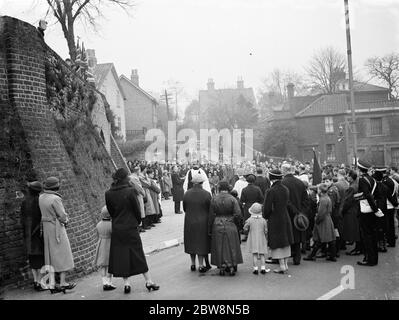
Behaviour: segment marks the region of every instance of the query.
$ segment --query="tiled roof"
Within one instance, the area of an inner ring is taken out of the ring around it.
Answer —
[[[354,81],[354,91],[357,92],[366,92],[387,91],[388,93],[389,89],[387,88],[375,85],[369,83]],[[346,80],[342,80],[337,83],[337,90],[340,91],[349,91],[349,79],[344,79]],[[341,89],[343,84],[345,89]]]
[[[140,92],[145,96],[154,102],[154,103],[159,104],[157,100],[151,95],[147,92],[131,81],[130,79],[123,75],[120,76],[120,81],[126,81],[130,86],[134,88]]]
[[[257,107],[257,104],[253,89],[251,88],[245,88],[241,89],[235,88],[225,88],[227,89],[203,90],[199,90],[199,99],[201,104],[204,104],[203,107],[208,107],[207,104],[213,102],[215,99],[219,103],[223,105],[225,104],[229,104],[236,101],[241,95],[248,101],[252,103],[254,107]]]
[[[97,64],[94,69],[94,76],[96,84],[96,88],[101,88],[105,79],[109,72],[111,72],[123,97],[123,99],[126,99],[122,87],[121,87],[117,73],[113,63],[104,63],[102,64]]]
[[[320,115],[329,115],[345,113],[348,108],[347,95],[345,94],[334,94],[330,95],[325,95],[321,96],[316,100],[298,113],[294,116],[301,117]]]

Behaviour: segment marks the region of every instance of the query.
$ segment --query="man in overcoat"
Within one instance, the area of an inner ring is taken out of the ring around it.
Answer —
[[[305,185],[302,181],[295,177],[292,173],[292,168],[289,163],[285,163],[281,166],[283,177],[282,184],[286,186],[289,190],[289,203],[288,210],[291,220],[294,239],[293,243],[291,246],[291,251],[294,265],[299,265],[301,260],[301,243],[306,243],[306,231],[300,231],[295,227],[294,222],[294,218],[297,213],[302,213],[306,215],[307,209],[308,211],[309,201],[308,196]]]

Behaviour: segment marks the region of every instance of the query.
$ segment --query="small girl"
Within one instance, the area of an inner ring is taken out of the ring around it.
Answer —
[[[268,254],[267,241],[267,224],[266,220],[262,216],[262,205],[256,202],[249,208],[249,212],[251,215],[246,221],[244,227],[244,231],[250,233],[248,234],[247,245],[248,251],[253,254],[253,274],[258,275],[258,270],[257,261],[260,256],[261,262],[261,273],[265,274],[271,270],[265,268],[265,255]]]
[[[101,210],[102,220],[97,224],[96,228],[99,236],[99,239],[96,250],[96,254],[94,262],[95,266],[100,267],[101,271],[103,286],[103,291],[109,291],[117,288],[112,284],[112,275],[108,273],[109,257],[111,240],[112,226],[111,222],[111,218],[107,209],[105,205]]]

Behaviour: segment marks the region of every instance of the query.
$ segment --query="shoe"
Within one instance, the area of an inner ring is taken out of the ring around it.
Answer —
[[[153,223],[149,225],[151,226],[149,227],[155,227],[155,224]]]
[[[247,237],[245,238],[244,238],[240,241],[245,242],[247,241]]]
[[[77,284],[75,283],[71,283],[65,286],[61,286],[62,289],[69,290],[74,289],[72,288],[76,287]]]
[[[108,285],[103,285],[103,290],[106,291],[110,291],[116,289],[116,287],[112,285],[106,284]]]
[[[378,264],[373,264],[366,261],[359,261],[358,260],[357,265],[364,266],[375,266]]]
[[[276,269],[272,271],[275,273],[280,274],[286,274],[289,272],[286,270]]]
[[[125,285],[124,288],[124,293],[127,294],[131,292],[131,286],[129,285]]]
[[[146,285],[145,285],[149,292],[151,292],[152,289],[154,291],[159,290],[160,286],[155,284],[156,283],[146,283]]]
[[[157,220],[159,221],[155,221],[154,224],[158,224],[161,223],[161,220]]]
[[[40,292],[40,291],[44,291],[47,290],[43,288],[40,283],[36,282],[34,282],[34,290]]]
[[[315,258],[326,258],[327,256],[327,254],[320,254],[315,256],[317,257]]]
[[[57,286],[55,288],[51,289],[49,289],[51,293],[52,294],[62,292],[63,292],[65,295],[66,291],[64,288]]]
[[[334,257],[328,257],[327,256],[326,261],[336,262],[338,260]]]
[[[196,271],[196,266],[195,265],[191,265],[191,271]]]
[[[142,228],[145,230],[148,230],[152,228],[148,226],[146,226]]]
[[[207,271],[213,268],[212,267],[211,265],[207,265],[204,267],[208,270]]]
[[[253,274],[255,275],[259,275],[257,274],[259,273],[257,269],[255,269],[254,271],[253,269]]]
[[[297,266],[301,264],[299,263],[301,262],[295,261],[294,260],[293,265]]]
[[[233,265],[234,272],[237,272],[238,268],[238,267],[236,264],[234,267]]]
[[[206,267],[202,266],[200,266],[199,269],[199,273],[206,273],[208,270]]]
[[[357,250],[353,250],[349,252],[346,252],[346,255],[351,256],[356,256],[361,254],[361,252]]]
[[[261,269],[261,274],[265,274],[271,271],[269,270],[271,269]]]
[[[316,258],[308,256],[306,257],[304,257],[303,260],[308,261],[316,261]]]
[[[146,232],[144,228],[142,227],[140,227],[139,230],[140,233],[142,233]]]
[[[229,271],[229,275],[231,276],[235,276],[235,273],[234,268],[231,268]]]
[[[224,269],[220,269],[219,274],[220,276],[224,276],[225,274],[225,270]]]

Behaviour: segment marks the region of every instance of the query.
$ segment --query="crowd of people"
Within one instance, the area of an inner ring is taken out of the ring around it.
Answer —
[[[115,290],[112,277],[122,277],[124,281],[124,293],[130,293],[129,276],[143,274],[148,291],[161,288],[151,280],[139,233],[155,227],[162,217],[162,200],[172,197],[175,215],[184,213],[184,252],[190,255],[192,272],[197,270],[196,260],[198,256],[198,271],[203,274],[216,265],[220,274],[234,276],[243,260],[240,243],[246,242],[245,249],[253,256],[253,274],[259,274],[259,259],[261,275],[270,272],[266,264],[279,264],[274,273],[284,274],[288,273],[288,262],[291,257],[294,265],[300,265],[303,256],[303,260],[314,261],[321,258],[334,262],[343,254],[365,256],[357,264],[364,266],[377,266],[379,253],[386,253],[389,247],[395,247],[396,239],[395,221],[398,204],[399,173],[397,168],[375,167],[363,160],[359,160],[356,167],[342,166],[324,166],[321,170],[321,175],[315,175],[311,163],[288,162],[244,162],[236,165],[214,164],[201,165],[198,161],[192,164],[150,163],[143,161],[128,162],[131,173],[124,169],[119,169],[114,173],[112,186],[105,194],[106,205],[101,212],[102,219],[96,226],[99,237],[94,265],[101,269],[102,282],[104,291]],[[26,246],[34,281],[34,289],[40,291],[48,289],[53,293],[73,289],[77,284],[66,282],[66,272],[75,267],[66,228],[69,220],[62,203],[62,197],[59,193],[60,181],[55,177],[49,177],[42,185],[39,181],[30,182],[21,210]],[[47,266],[50,280],[47,286],[41,280],[43,266]],[[55,283],[55,274],[59,274],[59,285]]]

